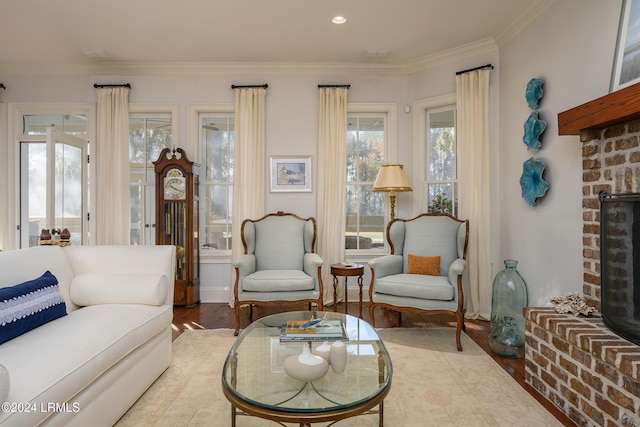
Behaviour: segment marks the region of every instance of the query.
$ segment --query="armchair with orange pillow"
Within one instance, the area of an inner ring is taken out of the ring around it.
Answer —
[[[387,240],[390,246],[390,254],[370,260],[369,265],[372,272],[369,294],[370,301],[369,312],[372,325],[375,326],[374,309],[378,307],[385,307],[394,311],[425,314],[452,314],[456,320],[456,342],[458,350],[462,351],[460,335],[464,328],[465,302],[464,294],[468,291],[467,251],[469,230],[469,222],[446,214],[422,214],[412,219],[395,219],[387,225]]]

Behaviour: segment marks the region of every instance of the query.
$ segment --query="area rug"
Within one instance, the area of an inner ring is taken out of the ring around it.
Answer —
[[[500,366],[466,335],[462,335],[463,352],[457,352],[455,344],[455,328],[391,328],[378,331],[393,361],[393,376],[391,390],[386,398],[384,423],[386,427],[471,426],[477,427],[488,426],[563,426],[523,389]],[[187,330],[173,342],[173,360],[170,367],[116,424],[120,427],[157,426],[231,426],[231,408],[221,389],[221,370],[229,349],[234,341],[233,331],[229,329],[212,330]],[[337,422],[336,427],[377,426],[377,415],[365,415]],[[278,424],[255,417],[238,416],[237,427],[277,426]],[[322,426],[327,424],[319,423],[312,426]]]

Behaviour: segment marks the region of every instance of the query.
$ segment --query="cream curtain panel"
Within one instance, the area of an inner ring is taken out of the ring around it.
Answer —
[[[241,242],[240,231],[242,221],[247,218],[257,219],[265,215],[265,204],[266,148],[266,88],[236,88],[234,158],[232,216],[232,255],[235,260],[243,253],[243,246]],[[233,272],[229,298],[230,304],[233,307],[233,287],[235,280],[235,274]]]
[[[470,294],[467,300],[467,318],[475,318],[490,319],[492,291],[491,264],[491,247],[492,231],[491,227],[490,160],[490,98],[489,87],[490,69],[483,69],[464,73],[456,76],[458,122],[457,127],[458,135],[457,139],[459,160],[458,167],[458,175],[460,187],[459,200],[459,214],[461,218],[469,219],[470,225],[468,256]]]
[[[130,241],[130,199],[129,176],[129,143],[128,132],[129,114],[129,87],[106,87],[97,89],[97,124],[96,161],[96,235],[95,242],[99,245],[108,245],[115,244],[128,245]]]
[[[320,88],[319,111],[318,185],[317,200],[318,252],[324,262],[322,270],[322,278],[324,286],[324,292],[323,303],[328,304],[333,304],[333,294],[332,277],[330,273],[330,264],[344,260],[345,252],[345,230],[346,164],[347,102],[348,89],[343,87],[336,88]],[[344,290],[338,290],[338,295],[344,295]]]

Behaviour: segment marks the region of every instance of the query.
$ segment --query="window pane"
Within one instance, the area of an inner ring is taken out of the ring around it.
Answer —
[[[141,245],[141,240],[142,230],[144,229],[141,205],[142,195],[142,187],[139,185],[130,185],[130,219],[131,223],[130,236],[130,245]]]
[[[134,117],[129,120],[130,163],[151,163],[158,159],[162,149],[171,147],[171,140],[172,134],[171,123],[171,119],[167,118],[138,118]]]
[[[130,163],[136,163],[140,164],[145,162],[145,126],[144,128],[145,120],[141,118],[139,119],[133,118],[129,120],[129,149],[130,157],[129,159]]]
[[[454,112],[451,110],[429,114],[430,130],[430,143],[429,176],[429,180],[454,180],[456,177],[456,157]]]
[[[74,245],[82,245],[82,218],[83,202],[82,197],[83,183],[82,166],[83,168],[82,149],[64,144],[57,143],[55,147],[55,214],[56,218],[55,223],[57,228],[62,229],[67,229],[71,232],[70,242]]]
[[[27,203],[22,203],[21,210],[25,211],[27,220],[29,225],[29,238],[28,247],[38,246],[40,232],[43,228],[47,228],[46,219],[46,168],[42,166],[46,164],[46,145],[42,143],[23,143],[21,146],[21,160],[24,166],[23,179],[26,181],[21,184],[21,189],[25,190],[27,195]],[[22,242],[22,247],[25,247],[26,242]]]
[[[203,137],[204,147],[203,164],[205,165],[204,172],[204,180],[218,182],[228,182],[232,180],[233,166],[233,120],[216,118],[203,119]]]
[[[454,183],[443,183],[439,184],[428,184],[428,212],[433,213],[439,212],[446,213],[453,215],[457,215],[457,185]]]
[[[161,151],[165,148],[171,147],[172,130],[171,123],[171,119],[167,119],[149,118],[146,123],[147,133],[147,156],[146,158],[147,162],[152,162],[157,160]]]
[[[375,118],[353,118],[349,121],[347,137],[347,182],[374,182],[380,167],[383,163],[384,143],[384,119],[380,117]]]
[[[23,133],[30,135],[46,135],[46,128],[53,126],[65,133],[76,135],[87,135],[87,123],[86,116],[82,114],[39,114],[37,115],[23,115]]]

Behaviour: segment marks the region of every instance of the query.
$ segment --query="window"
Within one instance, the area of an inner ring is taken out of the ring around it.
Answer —
[[[130,244],[135,245],[155,244],[155,175],[153,162],[157,160],[162,150],[171,147],[172,135],[172,118],[170,113],[155,113],[151,114],[137,113],[130,113],[129,124],[130,198]]]
[[[350,250],[358,250],[384,248],[385,211],[384,200],[384,193],[371,191],[378,172],[385,159],[385,129],[386,115],[373,113],[348,114],[347,141],[346,233],[345,249]]]
[[[425,121],[426,125],[425,138],[426,153],[425,164],[425,176],[422,184],[423,188],[421,193],[426,196],[425,204],[428,212],[441,212],[457,216],[458,201],[457,176],[456,114],[454,105],[425,110]]]
[[[201,208],[201,222],[200,226],[203,249],[209,249],[213,251],[224,251],[226,255],[231,248],[233,179],[234,141],[234,118],[232,113],[199,113],[202,158],[200,182]]]

